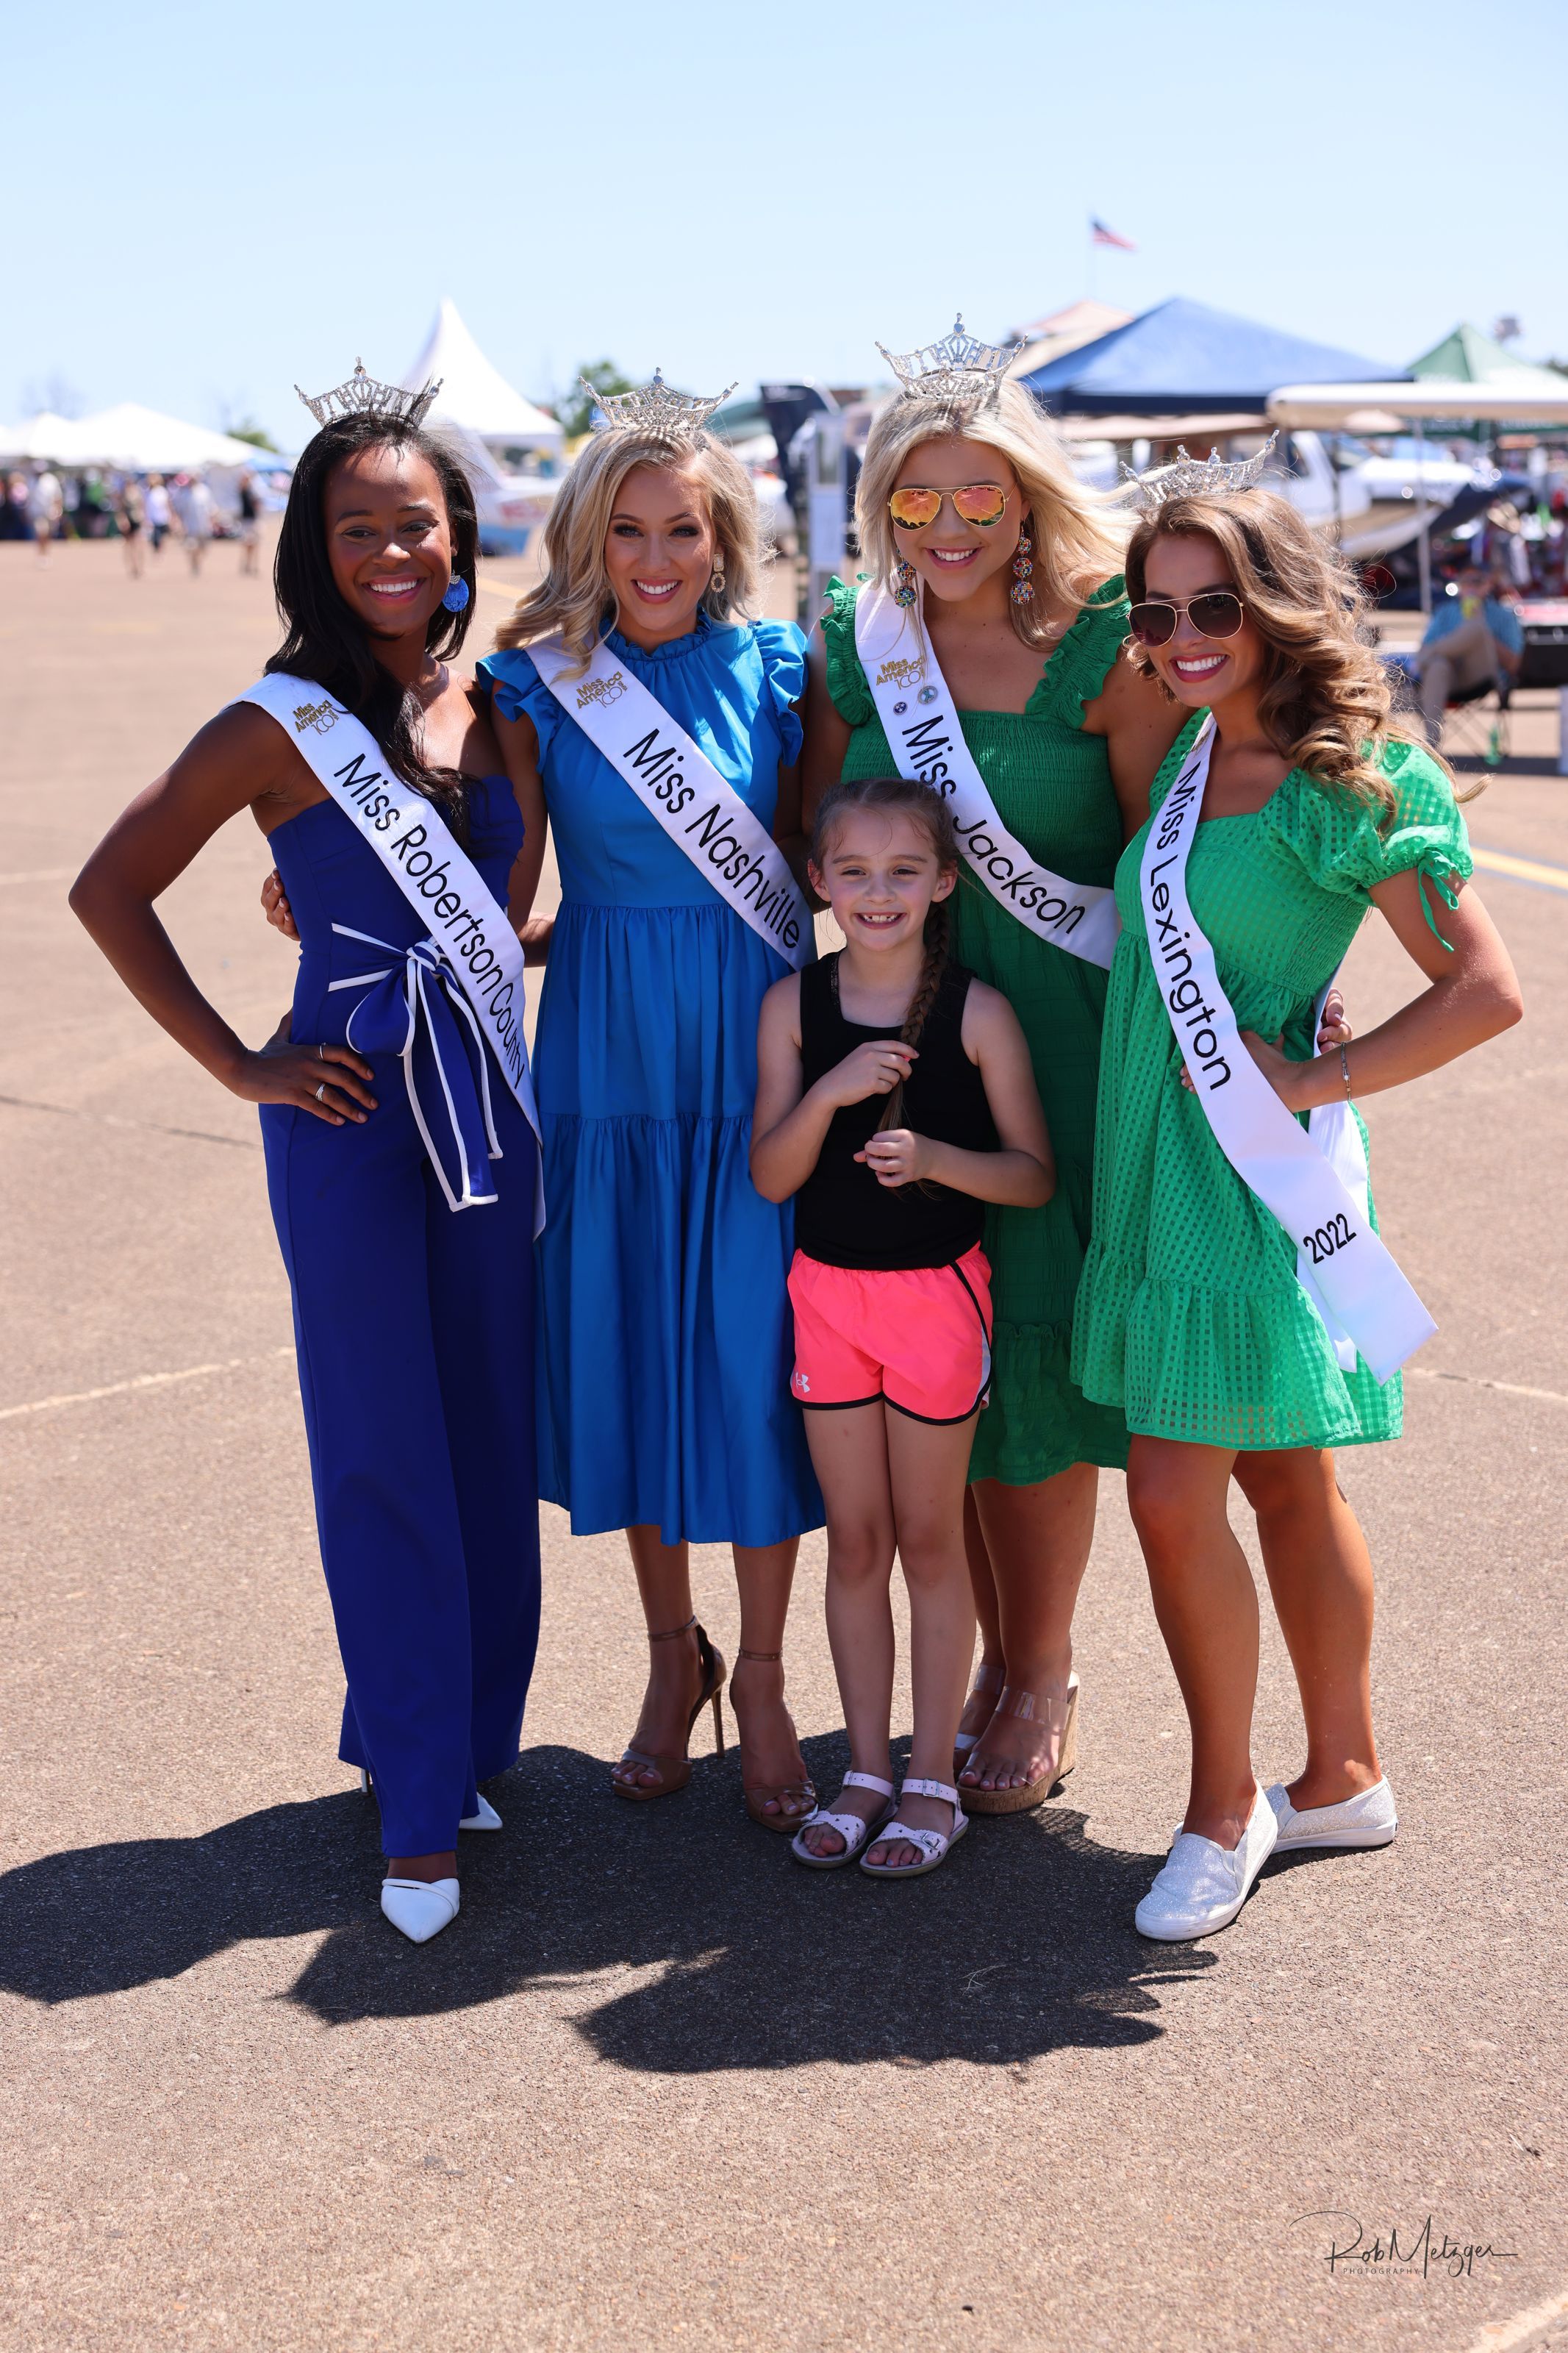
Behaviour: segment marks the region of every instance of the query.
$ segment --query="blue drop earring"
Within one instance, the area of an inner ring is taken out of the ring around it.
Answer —
[[[901,559],[895,565],[894,573],[893,600],[898,606],[907,608],[915,604],[917,594],[917,575],[913,565]]]
[[[458,575],[454,575],[441,600],[444,608],[453,613],[460,613],[466,609],[470,600],[470,592],[468,583]]]

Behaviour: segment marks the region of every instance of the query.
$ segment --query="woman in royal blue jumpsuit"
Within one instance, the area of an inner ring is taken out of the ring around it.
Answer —
[[[134,993],[169,1032],[236,1093],[260,1103],[270,1200],[289,1277],[321,1544],[348,1686],[339,1753],[373,1780],[390,1866],[381,1899],[388,1917],[419,1942],[456,1916],[458,1829],[500,1826],[477,1786],[514,1761],[539,1626],[539,1569],[532,1392],[532,1245],[539,1173],[535,1136],[428,943],[426,926],[273,717],[243,702],[222,712],[118,821],[79,879],[71,902]],[[523,822],[482,706],[443,662],[461,645],[478,542],[471,494],[458,467],[404,414],[342,417],[314,437],[296,471],[278,555],[279,602],[289,633],[268,669],[309,681],[364,723],[392,773],[432,800],[499,902],[526,904]],[[250,1051],[195,988],[152,904],[225,819],[248,804],[270,841],[303,947],[286,1039]]]

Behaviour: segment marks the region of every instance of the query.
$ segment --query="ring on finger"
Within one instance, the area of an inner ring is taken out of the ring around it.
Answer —
[[[324,1102],[326,1088],[326,1083],[323,1080],[313,1092],[316,1099]]]

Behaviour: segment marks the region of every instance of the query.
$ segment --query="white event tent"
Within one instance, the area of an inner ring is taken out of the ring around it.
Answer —
[[[129,472],[193,472],[211,468],[252,468],[262,471],[285,461],[228,435],[179,420],[134,403],[123,403],[79,419],[65,419],[46,411],[8,432],[0,432],[0,459],[37,459],[71,468],[97,466],[122,469]]]
[[[401,381],[405,389],[417,390],[435,378],[442,383],[430,414],[431,422],[454,427],[485,445],[503,470],[515,470],[528,455],[563,458],[565,434],[557,420],[517,393],[482,353],[450,298],[443,298],[425,344]]]

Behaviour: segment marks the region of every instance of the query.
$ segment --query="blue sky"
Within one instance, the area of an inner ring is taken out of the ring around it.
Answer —
[[[956,306],[984,332],[1040,315],[1086,290],[1085,215],[1096,211],[1140,248],[1097,256],[1098,293],[1133,311],[1177,292],[1397,363],[1468,318],[1518,314],[1531,356],[1568,355],[1568,6],[1548,0],[1479,11],[1470,0],[1313,0],[1312,5],[1132,0],[816,0],[704,10],[608,0],[589,6],[283,0],[245,12],[180,0],[26,10],[5,38],[0,203],[13,226],[0,299],[0,418],[62,378],[87,408],[132,398],[210,424],[248,410],[294,448],[306,425],[290,387],[338,382],[361,352],[374,373],[401,374],[447,292],[501,371],[535,396],[602,353],[705,390],[775,373],[858,382],[879,371],[872,338],[900,348],[946,330]]]

